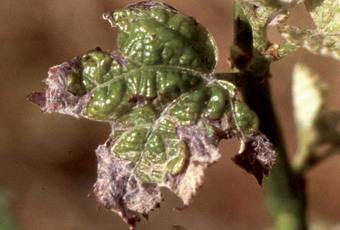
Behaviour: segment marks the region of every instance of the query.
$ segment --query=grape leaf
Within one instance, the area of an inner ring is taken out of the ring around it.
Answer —
[[[312,18],[314,21],[317,28],[314,30],[308,29],[304,29],[296,27],[286,25],[280,28],[280,33],[289,43],[294,45],[303,47],[313,53],[331,57],[335,59],[340,60],[340,0],[305,0],[305,5]]]
[[[248,66],[248,70],[255,75],[256,73],[264,74],[258,66],[262,66],[265,64],[269,65],[269,62],[276,61],[295,51],[298,47],[291,44],[286,44],[280,45],[270,42],[268,36],[267,37],[268,28],[284,23],[288,18],[290,14],[290,9],[303,1],[299,0],[288,0],[283,1],[279,0],[238,0],[237,3],[242,9],[242,13],[247,19],[244,25],[249,24],[251,28],[248,32],[249,34],[250,30],[253,36],[247,35],[247,40],[252,39],[252,47],[247,47],[248,51],[252,50],[252,64]],[[235,47],[233,45],[231,54],[237,55]],[[241,20],[241,16],[237,20]],[[239,45],[243,42],[239,41]],[[264,63],[260,65],[257,63]]]
[[[142,217],[146,217],[150,210],[159,207],[161,200],[160,187],[167,187],[183,199],[184,207],[189,204],[202,182],[205,168],[214,163],[220,158],[218,144],[221,139],[239,138],[241,142],[240,153],[235,156],[234,161],[249,172],[255,175],[261,185],[263,175],[268,175],[269,169],[274,166],[276,155],[271,144],[266,137],[257,131],[259,122],[256,114],[237,98],[237,88],[229,82],[215,79],[214,74],[218,54],[215,42],[210,33],[193,18],[180,13],[166,3],[150,2],[141,2],[102,16],[114,27],[118,27],[119,31],[117,40],[118,50],[105,52],[97,48],[60,65],[51,68],[45,82],[49,87],[45,93],[33,93],[28,96],[29,100],[37,104],[46,113],[55,112],[102,121],[110,122],[113,131],[105,144],[99,146],[96,151],[98,162],[98,177],[94,187],[94,193],[100,205],[119,213],[132,229]]]
[[[318,30],[305,29],[287,25],[286,25],[279,28],[279,31],[284,38],[292,45],[299,46],[304,48],[315,54],[318,54],[334,58],[340,60],[340,43],[339,36],[340,38],[339,32],[335,33],[330,33]]]
[[[287,20],[288,16],[289,16],[288,7],[282,5],[280,1],[256,1],[238,0],[239,3],[248,21],[251,26],[253,43],[254,54],[262,57],[262,53],[266,52],[269,48],[269,41],[267,35],[267,31],[269,26],[274,26]]]
[[[340,1],[338,0],[305,0],[305,5],[307,9],[314,21],[318,29],[329,32],[340,32]]]

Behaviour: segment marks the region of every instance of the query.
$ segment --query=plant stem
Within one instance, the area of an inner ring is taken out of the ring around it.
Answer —
[[[340,152],[340,148],[338,147],[334,147],[332,148],[321,155],[319,155],[315,154],[312,150],[308,153],[309,155],[303,160],[306,160],[299,165],[297,166],[295,170],[300,173],[305,173],[309,170],[330,157],[335,155],[336,153]]]
[[[276,230],[307,230],[306,217],[306,204],[305,183],[303,175],[294,173],[288,160],[285,145],[271,96],[269,77],[269,65],[264,64],[262,68],[267,68],[266,71],[261,71],[262,73],[256,76],[252,74],[247,74],[247,70],[248,66],[243,69],[238,68],[237,72],[244,73],[244,76],[247,80],[241,90],[245,101],[252,110],[256,112],[260,120],[260,131],[268,137],[273,144],[278,155],[276,165],[270,174],[269,178],[265,180],[266,197],[268,206],[273,219]],[[244,53],[255,53],[251,50],[243,50],[253,46],[248,45],[238,39],[241,37],[249,36],[249,28],[250,24],[247,20],[240,5],[235,0],[235,4],[234,31],[235,29],[234,45],[242,49]],[[250,59],[247,63],[262,63]],[[237,60],[237,55],[231,55],[233,60]]]
[[[275,229],[280,230],[307,230],[305,217],[306,209],[305,184],[303,175],[294,173],[288,161],[284,142],[281,133],[281,129],[278,122],[271,96],[269,81],[270,80],[266,79],[260,84],[247,84],[241,89],[245,100],[249,107],[256,112],[260,120],[260,131],[268,137],[273,144],[278,155],[276,165],[270,174],[269,178],[265,180],[266,197],[268,206],[274,221]]]
[[[238,87],[242,87],[245,81],[246,80],[242,78],[243,76],[237,73],[225,73],[221,72],[223,73],[215,73],[214,79],[227,81],[233,84]]]

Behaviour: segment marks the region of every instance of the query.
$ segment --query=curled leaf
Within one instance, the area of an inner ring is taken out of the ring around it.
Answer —
[[[240,165],[255,176],[261,182],[262,176],[268,174],[268,169],[272,168],[275,162],[275,152],[265,137],[257,132],[258,119],[255,113],[249,109],[247,105],[238,100],[236,87],[228,82],[215,79],[213,72],[217,63],[217,48],[211,34],[193,18],[182,14],[164,3],[150,2],[141,2],[109,14],[103,14],[112,26],[120,28],[117,41],[119,50],[103,52],[99,47],[51,69],[45,82],[49,87],[45,93],[32,93],[27,97],[46,113],[57,112],[74,116],[109,122],[112,127],[112,133],[104,145],[100,145],[96,151],[98,162],[98,177],[94,187],[94,192],[100,206],[119,213],[132,229],[152,209],[159,207],[161,199],[160,187],[167,187],[181,198],[185,206],[189,205],[198,188],[202,183],[205,168],[219,160],[218,144],[221,139],[239,138],[247,147],[242,149],[242,154],[248,155],[250,163],[246,158]],[[243,165],[254,165],[251,170]]]
[[[233,161],[238,165],[243,168],[249,173],[253,174],[257,179],[260,185],[262,183],[263,175],[269,175],[269,169],[273,168],[276,162],[276,157],[274,153],[273,155],[274,150],[272,145],[270,141],[262,134],[258,132],[254,132],[250,137],[250,141],[246,142],[247,143],[242,143],[241,152],[234,156]]]

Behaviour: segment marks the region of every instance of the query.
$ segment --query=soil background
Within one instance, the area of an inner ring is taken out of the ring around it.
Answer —
[[[41,113],[38,107],[28,102],[25,97],[32,91],[44,91],[45,86],[41,81],[46,77],[49,67],[59,64],[98,46],[104,50],[116,48],[115,41],[116,33],[101,16],[103,12],[110,12],[134,2],[129,0],[57,0],[0,0],[0,110],[0,187],[11,199],[11,211],[23,229],[34,230],[76,230],[119,230],[128,228],[119,216],[104,209],[97,210],[95,199],[87,197],[92,191],[96,176],[96,159],[94,151],[98,145],[104,143],[110,132],[110,128],[108,124],[56,114],[45,115]],[[136,229],[141,230],[171,230],[173,225],[182,225],[188,230],[259,230],[270,229],[272,223],[265,205],[265,191],[256,181],[254,177],[234,165],[230,159],[238,150],[239,143],[235,141],[223,141],[220,146],[222,159],[206,171],[205,181],[191,205],[182,211],[173,211],[173,207],[181,207],[181,200],[164,188],[164,201],[161,206],[161,210],[151,212],[149,221],[143,220]],[[297,60],[302,60],[319,73],[329,85],[330,91],[327,109],[340,109],[340,66],[339,62],[329,58],[313,55],[303,50],[299,51],[272,65],[272,86],[277,107],[290,153],[296,150],[296,136],[291,99],[291,79],[292,69]],[[230,71],[227,61],[233,36],[232,20],[233,9],[231,0],[167,0],[166,2],[182,12],[193,16],[210,30],[217,42],[220,54],[220,59],[217,71],[222,72]],[[340,156],[334,156],[314,169],[308,176],[308,189],[310,212],[310,221],[317,222],[321,221],[334,225],[340,222]],[[312,21],[302,5],[293,10],[288,24],[309,28],[314,28]],[[284,42],[275,28],[270,28],[271,40],[280,44]]]

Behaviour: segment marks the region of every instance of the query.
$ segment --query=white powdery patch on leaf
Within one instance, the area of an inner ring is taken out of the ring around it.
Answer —
[[[100,206],[116,212],[124,219],[131,228],[134,228],[143,215],[146,219],[149,211],[159,207],[161,200],[161,193],[159,187],[167,187],[182,199],[185,207],[189,205],[196,192],[197,188],[203,183],[204,171],[208,166],[216,162],[221,156],[218,150],[219,138],[209,138],[204,128],[199,124],[188,127],[179,127],[178,132],[180,139],[186,142],[190,153],[190,157],[188,161],[186,169],[178,175],[173,176],[169,175],[167,180],[162,183],[145,183],[136,175],[135,168],[136,164],[133,162],[116,158],[111,151],[114,141],[110,139],[103,145],[100,145],[96,151],[98,162],[98,176],[97,181],[94,186],[94,193]]]
[[[43,81],[49,86],[45,93],[41,93],[35,92],[27,96],[29,100],[37,104],[42,110],[42,112],[49,113],[56,112],[58,113],[70,115],[78,118],[83,116],[82,112],[89,105],[92,98],[91,91],[81,97],[78,97],[73,94],[69,92],[67,82],[68,76],[72,67],[78,58],[73,59],[56,66],[50,68],[48,72],[48,77]]]
[[[145,184],[136,176],[134,170],[135,165],[132,161],[122,160],[114,157],[110,150],[110,140],[105,145],[101,145],[97,148],[96,153],[98,161],[98,175],[97,180],[94,186],[94,193],[97,199],[99,205],[120,214],[123,219],[127,222],[129,226],[134,227],[141,219],[141,215],[147,218],[147,213],[152,209],[159,207],[161,200],[161,194],[159,188],[154,184]]]

